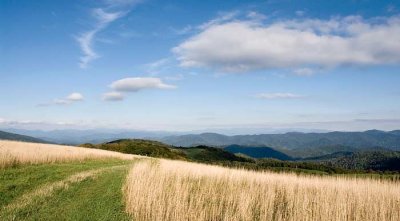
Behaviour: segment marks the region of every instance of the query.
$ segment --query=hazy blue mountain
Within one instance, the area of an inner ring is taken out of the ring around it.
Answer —
[[[0,140],[5,140],[22,141],[28,142],[43,143],[48,143],[48,141],[47,141],[40,139],[28,136],[13,133],[3,132],[5,131],[0,131]]]
[[[228,136],[214,133],[194,134],[178,136],[170,136],[159,139],[162,142],[177,146],[193,146],[197,145],[220,146],[225,146],[235,144],[245,146],[264,146],[271,147],[277,150],[284,150],[309,149],[339,145],[354,148],[362,148],[381,147],[393,150],[400,150],[400,136],[398,131],[389,131],[389,132],[374,130],[368,130],[370,131],[358,132],[339,132],[317,133],[309,133],[291,132],[283,134],[271,134],[249,135],[244,135]]]
[[[324,146],[309,148],[300,148],[288,150],[288,149],[283,150],[284,153],[293,157],[298,158],[304,158],[321,156],[330,154],[338,152],[348,152],[369,151],[390,151],[391,149],[380,147],[356,147],[340,145],[331,145],[329,146]]]
[[[281,152],[269,147],[260,147],[246,146],[234,145],[230,145],[223,148],[226,151],[237,154],[237,153],[241,153],[254,158],[273,158],[281,160],[293,160],[293,158]]]
[[[396,135],[400,136],[400,130],[392,130],[394,131],[390,131],[390,133]]]
[[[79,130],[70,129],[60,130],[45,131],[41,130],[34,130],[12,129],[4,129],[7,131],[13,133],[21,134],[29,136],[35,137],[56,143],[63,144],[77,145],[84,143],[89,143],[98,144],[115,140],[121,139],[145,138],[150,137],[162,137],[177,133],[173,133],[158,131],[147,131],[125,130],[103,129]]]

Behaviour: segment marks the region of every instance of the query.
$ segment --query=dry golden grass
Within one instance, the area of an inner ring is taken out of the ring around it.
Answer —
[[[140,156],[119,153],[110,151],[95,149],[67,146],[47,144],[31,143],[12,141],[0,141],[0,168],[4,168],[21,164],[31,164],[48,163],[72,161],[80,161],[90,159],[111,158],[128,159],[139,158]]]
[[[366,179],[302,176],[291,174],[277,174],[269,172],[257,172],[238,170],[192,163],[166,160],[153,161],[141,161],[134,165],[129,173],[125,187],[126,211],[133,216],[134,220],[243,220],[291,220],[295,221],[308,220],[358,220],[395,221],[400,220],[400,184],[386,181]]]

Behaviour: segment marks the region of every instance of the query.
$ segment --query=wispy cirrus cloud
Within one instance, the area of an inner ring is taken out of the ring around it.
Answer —
[[[129,13],[133,6],[141,2],[142,1],[136,0],[105,0],[105,7],[101,8],[96,8],[91,10],[91,15],[96,21],[93,28],[80,34],[76,37],[76,41],[78,42],[82,52],[82,56],[80,58],[79,66],[82,68],[87,68],[88,64],[92,61],[100,57],[95,51],[94,48],[95,39],[97,34],[104,29],[113,22]]]
[[[215,25],[220,24],[224,22],[229,21],[236,17],[239,13],[239,11],[232,11],[228,12],[219,13],[219,15],[215,18],[198,26],[198,28],[204,30]]]
[[[227,12],[219,12],[216,18],[213,19],[196,26],[188,25],[187,25],[182,28],[178,28],[178,29],[174,28],[170,28],[175,34],[180,35],[186,35],[196,33],[196,32],[204,30],[214,25],[231,20],[235,18],[240,14],[239,11],[229,11]],[[255,12],[249,12],[247,17],[251,17],[253,19],[257,19],[261,18],[257,15],[262,15]]]

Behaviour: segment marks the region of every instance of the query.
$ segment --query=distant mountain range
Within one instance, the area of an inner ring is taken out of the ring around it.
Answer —
[[[238,135],[234,136],[229,136],[213,133],[193,134],[178,136],[171,136],[155,139],[170,145],[187,147],[200,145],[204,145],[218,147],[223,147],[231,145],[237,145],[245,147],[267,147],[284,153],[292,157],[308,157],[317,156],[334,153],[340,151],[354,152],[366,150],[372,151],[375,150],[389,150],[400,151],[400,130],[390,131],[369,130],[362,132],[340,132],[318,133],[309,133],[291,132],[283,134]]]
[[[68,129],[62,130],[54,130],[50,131],[36,130],[12,129],[4,129],[5,131],[18,134],[21,134],[34,137],[51,142],[60,144],[77,145],[84,143],[89,143],[98,144],[115,140],[120,139],[144,138],[151,137],[158,138],[171,135],[176,133],[165,132],[159,131],[150,131],[128,130],[99,129],[81,130]]]
[[[289,160],[316,157],[332,154],[338,152],[348,152],[353,153],[361,151],[400,151],[400,130],[388,131],[370,130],[362,132],[338,132],[316,133],[291,132],[279,134],[239,135],[230,136],[221,134],[213,133],[191,134],[183,135],[167,132],[137,131],[115,130],[108,130],[104,129],[94,130],[57,130],[51,131],[8,129],[8,132],[2,132],[0,139],[6,139],[21,140],[35,142],[49,142],[63,144],[76,145],[87,143],[98,144],[120,139],[148,139],[162,142],[166,144],[178,147],[208,146],[222,148],[231,153],[240,153],[255,158],[274,158],[282,160]]]
[[[48,143],[47,141],[40,139],[28,136],[17,134],[5,132],[4,131],[0,131],[0,140],[5,140],[22,141],[28,142],[41,143]]]
[[[334,171],[338,168],[347,170],[400,171],[400,130],[387,132],[374,130],[362,132],[299,133],[249,135],[229,136],[211,133],[192,135],[172,136],[153,138],[161,141],[123,139],[115,140],[112,136],[143,136],[148,134],[132,133],[87,133],[73,130],[71,131],[55,131],[45,134],[47,132],[35,132],[41,135],[51,135],[51,139],[46,140],[24,135],[0,131],[0,139],[42,143],[46,143],[50,141],[67,144],[75,142],[86,141],[82,146],[157,157],[189,160],[227,165],[245,166],[250,168],[259,169],[272,167],[277,168],[285,167],[327,171]],[[113,141],[100,142],[105,139]]]
[[[294,171],[301,170],[316,173],[339,173],[377,171],[400,171],[400,152],[382,150],[376,151],[337,152],[330,154],[308,158],[298,159],[294,159],[287,155],[268,147],[248,147],[235,145],[231,145],[223,148],[219,148],[204,146],[197,146],[188,148],[171,146],[160,142],[147,140],[135,139],[123,139],[99,144],[82,144],[83,147],[109,150],[126,153],[173,159],[192,161],[244,168],[259,170],[268,169],[272,169],[280,171]]]
[[[157,140],[167,136],[178,136],[190,133],[197,134],[204,133],[204,129],[200,131],[184,132],[150,131],[121,129],[70,129],[48,130],[32,130],[12,128],[0,128],[0,130],[11,133],[19,134],[33,137],[59,144],[78,145],[84,143],[91,143],[98,144],[119,139],[150,139]],[[312,132],[328,132],[326,131],[311,129],[292,128],[280,129],[273,129],[263,128],[253,129],[234,128],[230,129],[212,130],[224,134],[228,134],[232,135],[241,134],[240,132],[249,134],[260,133],[261,130],[263,134],[277,134],[291,131]]]

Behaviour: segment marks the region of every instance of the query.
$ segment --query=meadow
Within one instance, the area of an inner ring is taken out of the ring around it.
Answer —
[[[279,174],[268,172],[257,172],[212,166],[194,163],[165,160],[157,161],[143,161],[134,165],[128,176],[125,191],[127,206],[127,212],[137,220],[382,220],[400,220],[400,184],[380,180],[328,177],[319,177],[289,174]]]
[[[321,176],[287,173],[264,172],[229,168],[182,161],[145,157],[102,150],[44,144],[39,144],[5,141],[0,142],[0,220],[370,220],[395,221],[400,220],[400,183],[387,180],[347,177]]]
[[[5,168],[20,165],[47,163],[64,162],[75,161],[82,161],[92,159],[98,159],[115,158],[128,160],[142,156],[129,155],[111,151],[67,146],[49,144],[31,143],[12,141],[0,141],[0,168]]]

